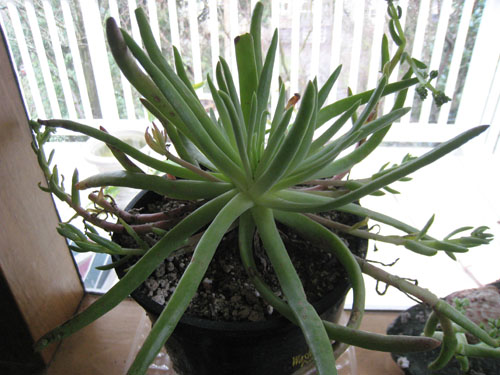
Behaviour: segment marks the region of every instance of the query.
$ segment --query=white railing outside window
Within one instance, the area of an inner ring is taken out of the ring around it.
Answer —
[[[147,115],[140,105],[138,95],[119,72],[106,45],[103,23],[111,15],[138,40],[139,31],[132,12],[139,5],[148,13],[154,33],[166,56],[172,61],[172,43],[179,48],[194,84],[202,82],[208,74],[212,74],[219,55],[235,65],[232,48],[233,38],[248,28],[250,12],[256,1],[216,0],[23,0],[0,0],[0,22],[8,40],[30,117],[63,117],[93,122],[97,119],[133,121],[147,119]],[[409,46],[414,56],[428,62],[431,69],[440,70],[439,84],[454,101],[438,110],[429,99],[422,104],[411,90],[408,100],[416,104],[415,109],[400,121],[406,125],[419,125],[419,140],[439,141],[441,132],[447,137],[460,129],[482,123],[497,123],[500,45],[491,36],[500,34],[499,24],[496,20],[499,13],[499,0],[399,0],[404,15],[403,24],[409,37]],[[287,82],[291,93],[300,92],[308,79],[317,76],[320,85],[338,64],[343,64],[343,72],[331,99],[345,96],[348,86],[356,93],[373,86],[378,78],[380,67],[380,41],[385,29],[385,0],[350,1],[336,0],[267,0],[264,35],[268,44],[274,28],[279,28],[281,39],[278,67],[280,76]],[[408,127],[402,127],[392,140],[408,141],[404,133],[414,135]],[[498,125],[490,131],[494,142],[498,133]],[[199,90],[208,96],[208,87]],[[388,97],[386,107],[392,102]]]

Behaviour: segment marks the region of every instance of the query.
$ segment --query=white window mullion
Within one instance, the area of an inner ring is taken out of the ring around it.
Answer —
[[[493,128],[494,118],[500,115],[499,101],[500,103],[500,59],[498,59],[496,69],[492,78],[490,88],[488,94],[488,98],[482,115],[481,124],[489,124]],[[496,125],[497,129],[499,125],[497,121]]]
[[[128,0],[127,2],[128,10],[130,15],[130,19],[132,35],[134,39],[138,44],[142,46],[143,45],[142,40],[140,36],[140,32],[137,21],[135,15],[135,11],[137,7],[137,4],[135,0]]]
[[[500,153],[500,58],[497,63],[495,74],[492,80],[489,93],[488,94],[488,100],[481,121],[482,124],[486,123],[490,125],[487,135],[486,142],[486,149],[489,151],[496,151],[497,157]]]
[[[9,13],[21,56],[21,57],[26,74],[30,91],[38,117],[45,119],[46,115],[37,81],[28,49],[19,16],[18,12],[14,3],[10,0],[7,3],[7,8]]]
[[[197,15],[197,0],[188,0],[188,12],[191,44],[192,60],[194,75],[194,82],[199,83],[203,81],[202,71],[201,66],[201,58],[199,36],[199,31]]]
[[[353,92],[353,93],[357,93],[358,89],[359,71],[359,63],[361,58],[362,36],[363,29],[364,23],[364,11],[365,1],[353,1],[352,6],[354,7],[353,12],[353,19],[354,25],[353,36],[353,40],[351,52],[349,72],[349,85]]]
[[[45,16],[46,16],[48,29],[51,40],[57,67],[65,101],[68,112],[70,118],[77,118],[75,105],[71,88],[69,82],[68,74],[61,47],[61,44],[58,36],[58,32],[54,16],[51,5],[47,0],[43,0],[43,5]]]
[[[129,82],[120,70],[120,75],[122,86],[124,98],[126,109],[128,119],[136,119],[135,108],[132,92],[132,88]],[[118,26],[120,26],[120,22],[118,6],[116,0],[109,0],[109,4],[110,16],[114,18]]]
[[[177,13],[176,1],[168,1],[168,11],[170,28],[171,36],[171,43],[178,48],[180,53],[180,44],[179,29]]]
[[[484,118],[486,103],[490,100],[497,100],[490,97],[491,84],[500,59],[500,43],[492,42],[492,37],[500,35],[500,23],[498,20],[498,14],[500,14],[500,1],[496,0],[491,0],[486,2],[481,18],[481,23],[478,30],[470,62],[468,68],[464,86],[457,114],[455,127],[456,125],[469,127],[483,123],[488,119]],[[491,130],[488,135],[492,134]]]
[[[302,4],[302,0],[296,0],[290,5],[292,6],[291,41],[290,71],[290,85],[291,93],[299,93],[299,76],[300,54],[300,23]]]
[[[434,70],[439,70],[440,65],[443,52],[444,44],[448,27],[449,19],[452,8],[452,0],[444,0],[441,7],[435,39],[432,54],[431,61],[429,65],[429,71]],[[430,97],[422,103],[422,108],[420,114],[420,122],[424,123],[428,123],[429,121],[430,114],[433,101]]]
[[[334,16],[332,28],[331,44],[330,63],[330,69],[332,72],[337,68],[340,63],[341,39],[342,28],[343,8],[343,0],[336,0],[335,3],[334,12]],[[337,90],[331,90],[330,97],[332,101],[336,100],[337,96]]]
[[[25,91],[22,84],[21,85],[20,75],[18,69],[18,68],[14,62],[13,60],[13,69],[15,69],[16,76],[19,83],[18,86],[20,90],[22,98],[27,99],[27,96],[25,95]],[[3,19],[2,12],[0,12],[0,26],[4,32],[5,34],[6,39],[7,37],[7,31],[5,23]],[[14,56],[14,54],[9,43],[6,43],[6,47],[8,50],[9,56]]]
[[[216,74],[216,68],[219,58],[220,51],[219,40],[219,28],[218,15],[217,0],[209,0],[208,4],[209,8],[209,21],[210,37],[211,49],[212,75],[212,79],[215,80]]]
[[[318,76],[319,66],[319,62],[321,38],[322,0],[314,0],[312,10],[313,13],[312,22],[313,27],[312,32],[312,45],[310,67],[310,73],[311,79]]]
[[[251,7],[251,11],[253,12],[253,8],[254,9],[256,5],[258,0],[251,0],[251,5],[250,3]],[[278,1],[279,3],[279,0]]]
[[[228,62],[234,75],[233,78],[235,85],[239,91],[239,81],[236,73],[237,71],[237,66],[234,45],[234,38],[240,34],[239,26],[238,3],[237,1],[232,1],[230,0],[229,11],[230,18],[229,23],[229,36],[228,47],[230,55],[230,60]]]
[[[131,16],[130,19],[132,31],[132,35],[135,41],[140,45],[144,47],[141,36],[139,27],[135,15],[135,11],[137,7],[137,3],[136,0],[128,0],[128,8],[130,16]],[[147,119],[148,117],[148,113],[146,109],[147,108],[142,107],[142,110],[144,118]]]
[[[413,43],[411,55],[414,58],[419,59],[421,58],[424,41],[425,31],[428,17],[430,9],[430,0],[422,0],[419,7],[418,15],[417,24],[415,32],[415,37]],[[414,98],[415,92],[415,88],[411,87],[408,91],[406,102],[408,105],[412,105]],[[410,122],[410,113],[409,113],[399,120],[402,122]]]
[[[48,62],[44,45],[36,15],[34,6],[31,0],[25,2],[25,7],[30,29],[32,34],[35,47],[40,64],[40,68],[44,81],[53,117],[62,118],[56,92],[54,86],[53,80]]]
[[[461,62],[465,48],[467,34],[475,0],[466,0],[463,6],[462,13],[459,23],[457,34],[453,49],[453,53],[450,65],[445,88],[444,91],[448,96],[452,97],[456,87]],[[441,107],[438,119],[438,123],[443,125],[447,124],[448,119],[451,107],[451,102]]]
[[[91,61],[99,100],[102,117],[106,119],[119,119],[117,106],[108,58],[106,48],[99,8],[97,0],[80,0],[80,6],[85,32],[87,36]]]
[[[147,0],[147,8],[148,10],[149,20],[153,35],[156,41],[161,50],[161,41],[159,23],[158,18],[157,5],[155,0]]]
[[[81,59],[72,16],[68,0],[61,0],[61,7],[63,15],[65,27],[67,33],[69,46],[70,48],[76,79],[80,95],[84,118],[89,119],[93,118],[86,82]]]
[[[280,75],[280,52],[279,39],[276,54],[275,62],[273,70],[273,76],[271,84],[271,104],[274,111],[275,106],[276,107],[279,95],[278,78]],[[280,30],[279,29],[280,21],[280,14],[279,1],[273,1],[271,4],[271,24],[273,34],[276,29]]]
[[[370,55],[369,73],[368,74],[367,86],[370,88],[376,86],[381,69],[381,44],[383,36],[384,27],[386,10],[387,6],[385,2],[378,1],[373,4],[376,8],[374,23],[373,36]]]

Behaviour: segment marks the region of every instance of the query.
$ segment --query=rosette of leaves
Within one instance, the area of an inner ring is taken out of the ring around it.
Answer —
[[[399,20],[402,12],[389,1],[388,8],[391,37],[397,48],[391,58],[386,36],[382,44],[382,74],[376,88],[324,105],[342,67],[338,67],[320,88],[316,80],[310,81],[301,95],[288,100],[284,83],[280,81],[278,102],[272,109],[269,102],[278,35],[275,31],[267,52],[263,56],[260,33],[263,5],[258,2],[253,13],[250,32],[235,38],[237,76],[222,57],[216,68],[216,77],[206,77],[216,110],[205,111],[189,79],[180,55],[174,46],[175,66],[168,64],[156,43],[143,10],[135,11],[145,51],[110,18],[106,28],[110,48],[121,71],[142,96],[142,102],[162,126],[154,125],[146,135],[148,146],[165,157],[163,161],[146,155],[100,129],[65,120],[40,120],[31,123],[35,136],[33,147],[48,181],[48,187],[42,187],[70,205],[85,221],[85,233],[69,223],[61,224],[58,232],[74,242],[73,250],[103,252],[125,256],[143,255],[115,286],[94,304],[39,340],[36,347],[40,349],[77,331],[109,311],[141,284],[162,261],[189,243],[195,248],[192,259],[129,370],[130,374],[143,374],[172,332],[192,299],[223,236],[234,225],[238,225],[241,259],[259,293],[281,314],[301,328],[320,374],[335,374],[335,359],[349,344],[382,351],[405,351],[428,350],[441,344],[434,338],[375,335],[358,330],[363,314],[365,294],[363,273],[396,287],[433,307],[444,328],[452,320],[491,347],[498,347],[498,342],[432,293],[402,279],[396,277],[353,255],[328,226],[364,238],[387,242],[428,257],[442,250],[451,256],[492,240],[482,227],[461,238],[456,234],[474,228],[460,228],[442,240],[431,237],[428,233],[432,218],[421,231],[387,215],[361,207],[355,203],[368,194],[396,193],[389,185],[442,157],[484,131],[486,127],[472,128],[417,158],[410,157],[365,179],[353,180],[344,178],[353,167],[371,154],[381,143],[393,123],[410,111],[403,106],[408,88],[421,82],[423,64],[408,57],[405,51],[406,41]],[[276,227],[278,221],[294,229],[303,236],[335,254],[347,271],[353,289],[354,301],[351,316],[346,327],[323,321],[309,302]],[[66,192],[56,167],[50,167],[53,154],[46,158],[43,147],[54,128],[64,128],[90,136],[107,144],[123,167],[122,171],[100,174],[80,181],[76,170],[71,183],[71,193]],[[119,209],[102,191],[89,195],[101,212],[118,217],[118,224],[80,205],[79,190],[109,186],[121,186],[150,190],[174,199],[192,201],[194,211],[172,227],[166,226],[162,212],[132,223],[130,214]],[[383,236],[364,229],[364,222],[351,227],[322,218],[315,213],[334,209],[351,213],[386,224],[406,233],[402,236]],[[286,299],[278,299],[259,276],[253,259],[252,246],[255,230],[261,239]],[[126,249],[99,235],[95,225],[111,232],[128,232],[138,243],[138,249]],[[395,93],[394,107],[386,114],[379,113],[378,104],[386,95]],[[137,235],[150,230],[163,237],[152,248]],[[456,351],[444,329],[442,362]],[[392,72],[400,64],[408,70],[402,80],[388,83]],[[145,173],[135,162],[148,166],[154,173]]]

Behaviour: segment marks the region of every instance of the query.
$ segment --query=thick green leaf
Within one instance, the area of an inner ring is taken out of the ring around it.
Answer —
[[[195,90],[193,87],[192,83],[190,81],[184,68],[184,64],[182,60],[182,58],[179,52],[175,46],[172,46],[174,54],[174,60],[177,74],[182,80],[186,86],[187,87],[192,91],[193,95],[197,97]]]
[[[343,342],[350,345],[355,345],[367,349],[388,352],[415,352],[434,349],[440,345],[440,341],[424,337],[404,336],[403,335],[391,336],[376,334],[355,329],[323,320],[324,325],[330,339]],[[271,289],[260,276],[254,260],[253,246],[255,225],[251,216],[245,214],[240,218],[238,239],[241,259],[249,278],[255,286],[261,296],[277,311],[295,324],[297,323],[292,311],[286,302],[277,297]],[[280,221],[281,214],[276,213],[276,219]],[[282,213],[287,216],[290,213]],[[318,240],[318,236],[314,240]]]
[[[321,319],[313,307],[308,301],[300,280],[284,246],[274,220],[272,210],[261,207],[256,207],[252,209],[252,213],[265,249],[275,271],[281,287],[289,305],[303,333],[307,343],[312,353],[319,373],[322,374],[336,374],[335,361],[331,344]]]
[[[241,105],[234,82],[230,67],[224,58],[220,57],[220,74],[217,74],[217,79],[220,89],[228,94],[235,108],[240,119],[241,123],[245,124]],[[222,81],[223,87],[219,81]]]
[[[196,106],[198,111],[203,109],[203,107],[197,98],[196,94],[184,70],[182,61],[180,56],[174,46],[174,57],[177,70],[177,74],[168,63],[163,54],[155,39],[148,20],[147,16],[142,8],[137,8],[135,12],[136,19],[138,24],[142,40],[150,59],[156,66],[169,80],[186,101],[194,106]]]
[[[362,104],[367,103],[375,90],[369,90],[362,93],[353,95],[349,97],[340,100],[327,106],[323,107],[319,113],[317,123],[317,127],[319,127],[328,121],[344,112],[360,99]],[[386,85],[381,96],[385,96],[399,91],[412,86],[418,83],[418,78],[413,78],[391,83]]]
[[[171,180],[163,177],[138,173],[134,173],[123,171],[109,172],[96,175],[79,182],[77,186],[80,189],[85,189],[106,186],[120,186],[154,191],[161,195],[165,195],[174,199],[211,199],[232,189],[232,184],[221,182],[198,181],[190,180]]]
[[[259,79],[257,91],[258,107],[258,111],[262,112],[266,110],[268,104],[273,71],[278,43],[278,32],[279,31],[275,30],[271,43],[266,56],[265,62],[260,74]]]
[[[206,144],[212,142],[234,162],[237,160],[236,152],[230,145],[220,132],[218,127],[213,123],[201,103],[198,99],[191,84],[187,84],[183,81],[182,76],[177,75],[167,62],[157,44],[144,12],[140,7],[136,12],[136,17],[144,44],[150,58],[149,59],[142,50],[128,34],[122,30],[122,34],[127,45],[137,59],[152,78],[170,103],[181,113],[179,113],[188,127],[198,124],[202,126],[203,129],[202,133],[207,133],[210,138],[201,141]],[[180,110],[184,106],[189,108],[195,116],[195,123],[187,121],[182,116],[186,117],[184,112],[187,108]],[[182,62],[178,56],[178,68],[182,70]],[[178,106],[181,102],[183,106]],[[197,129],[198,133],[202,129]],[[192,137],[197,134],[191,134]],[[194,129],[190,129],[192,133]]]
[[[256,3],[256,4],[253,10],[252,15],[250,29],[250,33],[252,37],[254,45],[255,57],[257,72],[259,75],[262,70],[262,57],[261,34],[261,27],[263,11],[264,7],[260,1]]]
[[[172,163],[158,160],[147,155],[117,138],[107,133],[92,127],[67,120],[40,120],[41,124],[51,127],[62,128],[78,132],[99,140],[114,147],[140,162],[162,172],[171,174],[178,177],[195,179],[199,179],[196,174],[184,168]]]
[[[227,108],[231,121],[232,128],[235,138],[239,155],[246,173],[247,179],[248,181],[252,175],[247,146],[247,139],[248,135],[244,126],[240,121],[235,109],[229,96],[224,92],[219,90],[218,94],[222,99],[226,108]]]
[[[271,123],[271,127],[269,133],[269,137],[271,138],[276,129],[281,122],[283,115],[285,111],[286,91],[284,86],[285,85],[281,84],[279,90],[279,96]]]
[[[254,47],[253,39],[251,34],[244,34],[235,38],[235,49],[238,71],[241,107],[247,130],[249,123],[252,97],[257,90],[258,82],[258,77],[257,68],[255,60]]]
[[[227,108],[218,91],[212,81],[211,77],[207,74],[207,80],[210,91],[219,115],[219,118],[222,123],[224,130],[225,135],[234,147],[237,147],[237,145],[233,129],[232,121]],[[225,93],[222,89],[221,91]],[[239,121],[239,117],[237,120]]]
[[[122,31],[125,41],[133,54],[140,62],[147,72],[151,75],[162,92],[171,104],[177,109],[180,116],[190,131],[191,140],[195,140],[198,147],[220,171],[222,171],[233,180],[237,184],[244,185],[245,178],[237,162],[239,156],[222,134],[217,125],[212,122],[208,115],[202,107],[200,112],[199,105],[192,102],[198,102],[197,99],[192,100],[192,94],[174,73],[173,81],[178,83],[174,86],[151,61],[142,50],[126,32]]]
[[[291,162],[285,174],[290,174],[294,172],[295,168],[303,163],[304,159],[308,154],[311,146],[315,131],[315,124],[317,116],[318,110],[318,104],[317,89],[314,83],[315,92],[315,96],[313,104],[312,112],[312,116],[310,117],[309,124],[303,137],[300,146],[295,153],[294,157]]]
[[[308,130],[308,126],[314,126],[311,122],[315,108],[316,92],[313,82],[309,82],[296,118],[294,123],[285,139],[281,147],[274,158],[270,161],[268,166],[261,169],[263,171],[257,176],[257,180],[249,192],[255,197],[269,190],[273,184],[281,178],[288,169],[301,145],[304,137]]]
[[[380,80],[376,88],[373,92],[370,98],[365,107],[361,113],[356,119],[353,125],[353,131],[357,130],[363,126],[368,118],[372,112],[376,110],[377,105],[383,93],[385,87],[387,83],[387,78],[384,74]]]
[[[292,228],[303,237],[314,243],[318,244],[326,250],[334,254],[346,270],[354,293],[353,304],[351,311],[351,318],[346,326],[353,328],[359,328],[364,313],[365,305],[365,285],[361,270],[356,260],[351,251],[341,239],[335,234],[320,224],[305,216],[300,214],[280,211],[275,210],[274,213],[277,220]]]
[[[338,78],[340,74],[343,65],[339,65],[332,73],[320,90],[318,94],[318,108],[321,108],[327,99],[333,86]]]
[[[330,163],[343,151],[355,143],[365,138],[370,134],[390,126],[393,122],[407,113],[407,109],[398,109],[369,123],[362,127],[357,131],[348,133],[326,146],[316,153],[304,160],[297,168],[294,174],[284,179],[276,185],[275,189],[280,189],[297,184],[304,180],[316,178],[316,173],[320,171]]]
[[[340,130],[356,111],[360,107],[361,101],[355,103],[344,113],[326,130],[313,142],[311,148],[311,153],[319,149],[331,140],[334,135]]]
[[[280,123],[276,127],[270,136],[262,157],[258,166],[255,174],[258,175],[262,174],[263,170],[268,167],[269,162],[274,158],[280,149],[282,145],[286,135],[286,130],[291,119],[293,112],[293,108],[289,108],[281,118]]]
[[[128,372],[129,375],[143,375],[159,352],[181,318],[197,290],[198,286],[202,280],[218,245],[227,230],[238,217],[253,206],[252,202],[242,194],[238,194],[228,203],[223,207],[205,231],[197,245],[191,260],[163,311],[158,318],[131,366]]]
[[[386,35],[384,34],[382,39],[381,52],[381,71],[384,71],[384,68],[386,64],[390,61],[390,55],[389,50],[388,39]]]

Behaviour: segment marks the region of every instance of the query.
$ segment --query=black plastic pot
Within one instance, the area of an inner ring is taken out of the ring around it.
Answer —
[[[289,375],[313,359],[300,329],[283,318],[259,322],[231,322],[215,321],[184,315],[167,342],[166,349],[179,375],[223,375],[227,374],[250,375]],[[330,293],[313,305],[324,320],[337,321],[343,309],[344,298],[350,287],[348,281],[343,281]],[[153,323],[164,308],[137,289],[130,295],[148,312]],[[158,197],[152,192],[142,192],[131,201],[127,209],[144,206]],[[367,243],[361,240],[360,244],[366,250]],[[119,278],[124,270],[117,270]]]
[[[220,322],[197,318],[185,315],[181,320],[166,344],[166,348],[178,373],[183,375],[192,374],[206,375],[217,374],[259,374],[268,375],[290,374],[312,359],[302,333],[299,328],[284,319],[262,322]],[[323,301],[323,304],[334,303],[321,315],[326,319],[334,320],[342,310],[344,298],[347,291],[347,285],[342,285]]]

